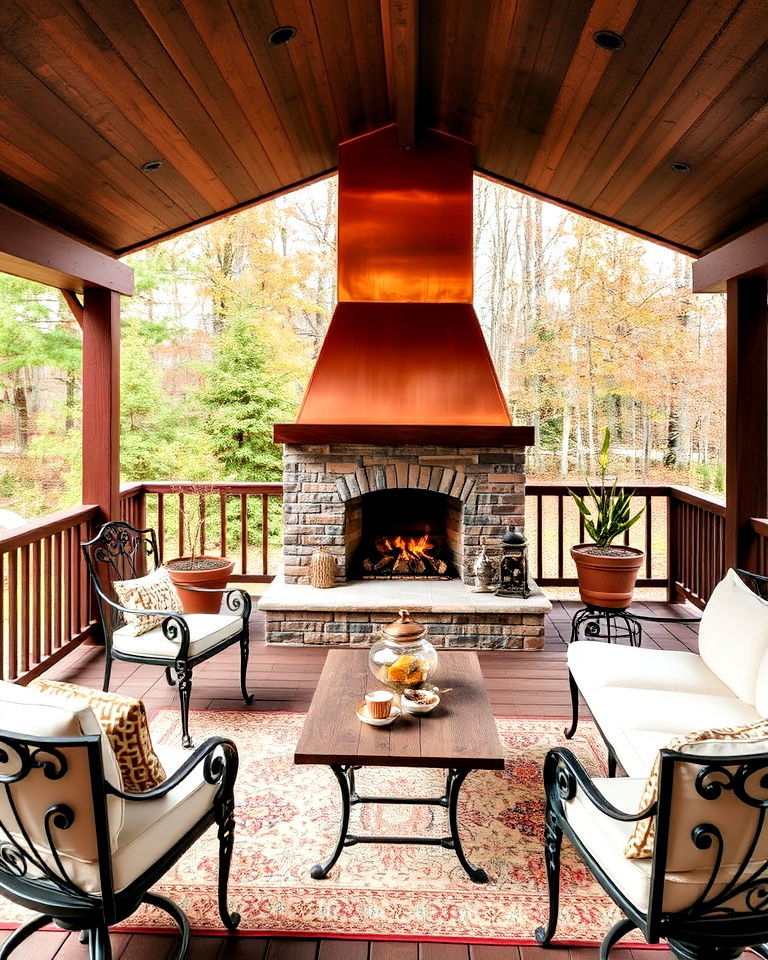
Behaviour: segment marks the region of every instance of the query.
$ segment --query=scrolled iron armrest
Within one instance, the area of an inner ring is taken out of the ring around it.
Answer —
[[[205,763],[204,775],[207,782],[212,785],[234,780],[238,765],[238,752],[235,743],[227,738],[211,737],[201,744],[167,780],[151,790],[138,793],[128,793],[120,790],[108,783],[104,784],[107,793],[128,801],[145,802],[163,797],[184,781],[200,763]],[[215,751],[221,748],[221,753],[217,755]]]
[[[577,787],[581,789],[591,803],[602,813],[614,820],[625,822],[634,822],[646,819],[657,813],[657,802],[653,803],[644,810],[637,813],[627,813],[614,806],[599,790],[573,753],[565,748],[556,748],[548,752],[544,765],[544,779],[547,795],[557,797],[561,803],[574,797]]]

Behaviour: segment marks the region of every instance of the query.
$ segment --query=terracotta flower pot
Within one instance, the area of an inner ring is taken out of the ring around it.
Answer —
[[[580,595],[583,602],[592,606],[608,608],[625,608],[630,605],[637,576],[645,556],[644,551],[632,547],[622,546],[603,548],[606,552],[598,554],[584,551],[596,549],[594,544],[579,544],[571,548],[571,555],[577,567]]]
[[[234,561],[221,557],[206,557],[198,558],[206,563],[203,569],[177,569],[190,564],[190,558],[175,558],[165,564],[171,579],[178,592],[184,613],[219,613],[223,594],[234,567]],[[215,589],[219,589],[218,593],[201,593],[184,589],[185,585]]]

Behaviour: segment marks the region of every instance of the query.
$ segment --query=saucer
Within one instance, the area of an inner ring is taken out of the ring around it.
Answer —
[[[367,704],[363,701],[356,710],[356,715],[360,721],[373,726],[385,726],[391,724],[400,716],[401,712],[400,708],[394,705],[389,716],[382,719],[377,719],[370,716],[367,709]]]

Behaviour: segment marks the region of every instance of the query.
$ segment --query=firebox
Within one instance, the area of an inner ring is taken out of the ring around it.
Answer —
[[[456,574],[461,554],[460,545],[461,501],[437,492],[426,490],[395,489],[369,492],[347,502],[345,524],[346,532],[347,568],[352,579],[449,579]]]

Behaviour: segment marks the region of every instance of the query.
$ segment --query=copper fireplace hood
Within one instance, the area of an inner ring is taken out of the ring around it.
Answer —
[[[432,131],[425,133],[414,150],[405,152],[399,148],[396,127],[390,126],[339,145],[338,302],[295,423],[275,425],[275,441],[285,443],[461,444],[506,445],[532,444],[532,427],[512,427],[508,410],[473,305],[472,147],[469,143]]]

